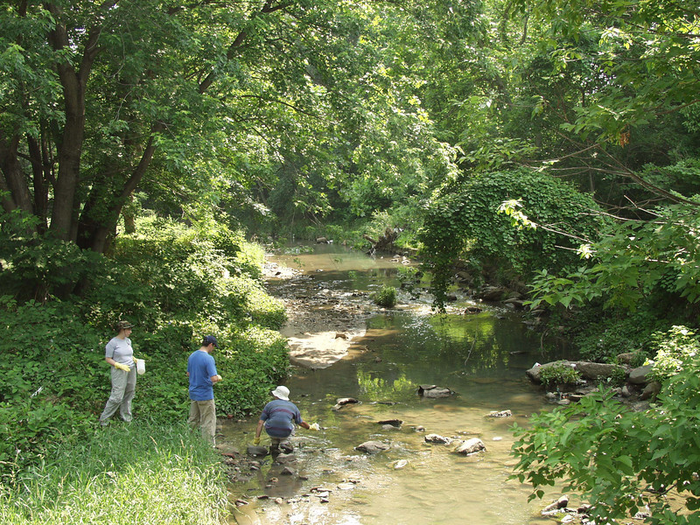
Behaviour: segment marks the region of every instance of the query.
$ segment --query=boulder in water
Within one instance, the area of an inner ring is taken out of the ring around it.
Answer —
[[[448,388],[444,388],[433,385],[420,385],[418,388],[418,394],[426,398],[441,398],[450,397],[456,393]]]
[[[488,414],[487,417],[496,418],[508,417],[512,417],[512,412],[509,410],[504,410],[502,411],[493,411]]]
[[[449,444],[453,441],[452,440],[451,438],[442,436],[437,434],[429,434],[424,437],[425,442],[431,443],[444,444]]]
[[[391,447],[384,443],[377,441],[367,441],[355,447],[355,449],[369,454],[376,454],[383,451],[387,450]]]
[[[344,406],[350,404],[356,404],[360,401],[354,398],[347,397],[345,398],[338,398],[336,401],[336,405],[334,405],[331,409],[336,411],[338,410]]]
[[[378,424],[383,425],[389,425],[394,427],[399,428],[403,425],[404,421],[399,419],[390,419],[388,420],[383,420],[378,422]]]
[[[252,445],[247,447],[247,454],[251,456],[265,456],[269,453],[267,447],[259,446],[254,446]]]
[[[459,454],[466,455],[471,455],[485,450],[486,448],[484,443],[478,438],[471,438],[471,439],[464,441],[459,445],[455,448],[454,452]]]

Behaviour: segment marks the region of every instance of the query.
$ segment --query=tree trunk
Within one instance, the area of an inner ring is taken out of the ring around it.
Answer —
[[[68,60],[56,65],[60,81],[63,88],[65,121],[61,142],[58,147],[58,174],[54,186],[54,198],[50,228],[61,240],[76,241],[77,229],[75,224],[77,203],[75,197],[79,181],[80,164],[85,128],[85,96],[87,83],[94,60],[98,52],[97,41],[100,32],[99,28],[91,28],[89,34],[78,72]],[[62,51],[71,47],[65,25],[57,24],[49,36],[49,40],[55,50]],[[60,20],[60,9],[51,3],[47,7],[56,20]]]
[[[86,204],[81,217],[78,239],[79,246],[90,249],[99,253],[104,253],[108,245],[109,236],[114,233],[119,216],[125,203],[132,195],[143,178],[152,161],[156,148],[153,137],[164,129],[163,123],[154,125],[151,136],[138,164],[127,181],[119,196],[115,197],[113,201],[109,203],[91,201]],[[104,204],[108,211],[109,221],[103,221],[99,223],[90,219],[91,211]]]

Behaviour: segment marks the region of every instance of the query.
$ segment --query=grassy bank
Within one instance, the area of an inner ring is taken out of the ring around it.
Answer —
[[[197,525],[220,524],[226,513],[226,487],[219,455],[201,439],[198,433],[191,433],[185,424],[167,426],[145,421],[135,421],[130,424],[114,424],[105,429],[97,429],[82,443],[61,447],[54,458],[43,462],[34,468],[18,473],[12,490],[5,486],[0,501],[0,523],[7,525],[109,523],[113,525],[126,524],[167,524]]]

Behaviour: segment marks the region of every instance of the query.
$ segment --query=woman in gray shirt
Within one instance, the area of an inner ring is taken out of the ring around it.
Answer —
[[[134,358],[130,337],[133,325],[126,321],[120,321],[117,325],[118,334],[108,342],[105,348],[105,360],[111,367],[111,377],[112,391],[99,420],[102,426],[107,426],[111,417],[119,409],[121,419],[127,422],[132,421],[131,403],[135,394],[136,378],[136,366],[138,359]]]

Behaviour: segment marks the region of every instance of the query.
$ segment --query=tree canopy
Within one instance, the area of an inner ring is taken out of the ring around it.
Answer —
[[[242,0],[237,2],[156,0],[7,0],[0,5],[0,281],[6,328],[51,315],[52,308],[87,325],[105,326],[121,311],[147,313],[157,338],[173,329],[163,320],[191,302],[188,295],[226,285],[226,299],[215,305],[222,319],[197,319],[197,330],[211,322],[233,327],[232,314],[273,328],[283,315],[264,298],[251,264],[223,262],[203,269],[194,255],[210,248],[238,255],[243,240],[226,241],[228,234],[295,235],[298,225],[338,232],[359,224],[360,234],[390,228],[400,233],[399,246],[418,250],[433,275],[436,302],[444,301],[456,262],[465,263],[478,278],[529,285],[531,307],[548,308],[563,320],[574,311],[587,317],[597,346],[611,333],[629,347],[641,323],[648,332],[661,323],[700,325],[700,7],[686,0],[546,0],[536,3],[519,0]],[[611,438],[609,456],[594,463],[609,492],[602,504],[609,517],[619,517],[639,502],[619,498],[621,475],[640,474],[638,480],[648,481],[652,467],[664,469],[657,479],[688,481],[696,505],[696,466],[660,445],[630,459],[617,436],[641,443],[669,428],[684,440],[683,421],[691,421],[697,364],[689,359],[685,373],[664,380],[668,390],[661,399],[669,410],[617,420],[617,408],[590,403],[590,417],[574,409],[538,419],[534,437],[522,437],[521,468],[545,462],[543,477],[524,477],[537,486],[565,473],[575,477],[575,486],[599,498],[581,451],[603,435]],[[184,222],[195,231],[150,240],[122,234],[144,224],[177,232]],[[566,445],[554,459],[570,462],[569,470],[549,465],[536,446],[543,438]],[[265,377],[275,376],[280,350],[274,351]],[[235,340],[258,340],[253,325]],[[560,421],[580,418],[580,434]],[[642,347],[651,356],[655,347],[646,335]],[[99,290],[117,290],[109,305]],[[613,351],[599,351],[601,358],[614,359]],[[136,294],[125,275],[140,283]],[[639,488],[626,477],[624,488]],[[52,305],[55,296],[71,302]]]

